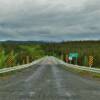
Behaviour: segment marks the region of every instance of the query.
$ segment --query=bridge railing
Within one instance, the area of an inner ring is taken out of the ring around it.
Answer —
[[[23,65],[16,66],[7,68],[0,69],[0,73],[4,73],[13,71],[23,69],[31,66],[36,64],[40,62],[45,58],[47,57],[43,57],[43,58],[37,60],[32,62],[32,63],[27,64]]]
[[[66,66],[66,67],[78,69],[91,72],[98,73],[100,74],[100,69],[98,68],[94,68],[82,66],[75,65],[66,63],[63,61],[55,57],[53,57],[51,58],[57,61],[55,62],[59,62],[58,63]]]

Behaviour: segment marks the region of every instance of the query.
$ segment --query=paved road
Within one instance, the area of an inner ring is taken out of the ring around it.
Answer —
[[[28,68],[9,76],[5,76],[4,78],[0,78],[0,100],[100,100],[100,83],[99,81],[95,81],[90,79],[86,79],[74,74],[64,70],[61,65],[57,63],[55,59],[52,59],[52,57],[47,57],[49,58],[44,59],[41,63],[31,66]]]

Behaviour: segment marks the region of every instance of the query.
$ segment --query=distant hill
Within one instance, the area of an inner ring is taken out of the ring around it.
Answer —
[[[54,42],[40,41],[15,41],[9,40],[7,41],[0,41],[0,43],[11,44],[46,44],[50,43],[48,44],[52,43],[50,44],[54,43],[58,43],[56,44],[62,43],[60,44],[65,43],[81,43],[79,42],[84,43],[100,43],[100,40],[91,40],[83,41],[85,40],[81,41],[66,41],[58,42]]]
[[[8,40],[10,41],[0,41],[0,43],[11,44],[43,44],[48,42],[40,41],[14,41]]]

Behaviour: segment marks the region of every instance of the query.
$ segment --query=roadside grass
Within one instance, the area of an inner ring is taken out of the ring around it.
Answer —
[[[93,78],[99,80],[100,80],[100,74],[93,72],[82,70],[74,68],[70,68],[65,66],[63,66],[65,70],[66,70],[79,75],[83,77],[89,78]]]

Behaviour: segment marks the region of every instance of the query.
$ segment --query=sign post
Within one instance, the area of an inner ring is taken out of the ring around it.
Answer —
[[[66,63],[68,63],[69,59],[68,60],[68,55],[66,55]]]

